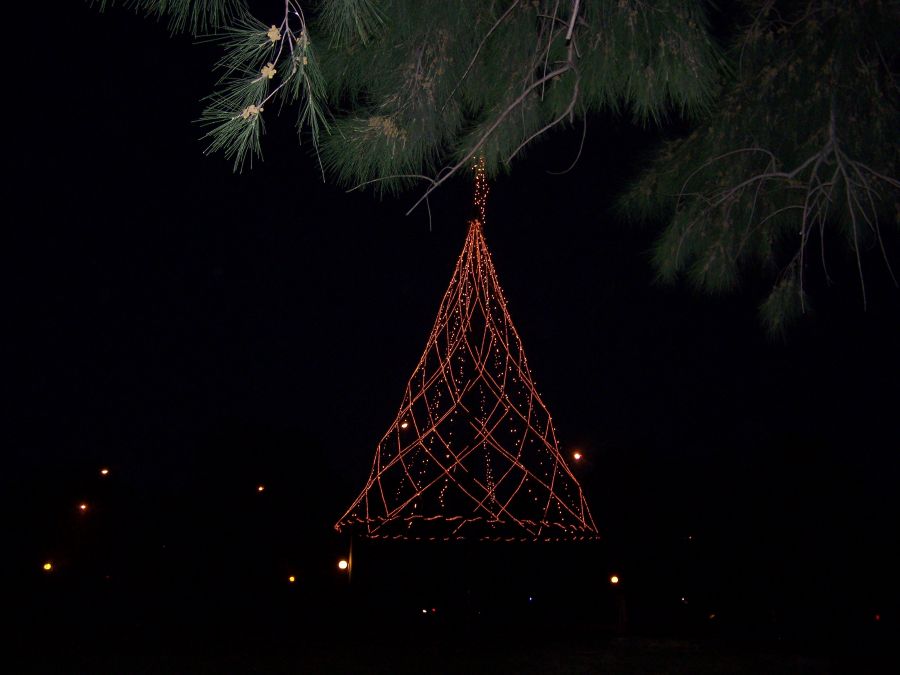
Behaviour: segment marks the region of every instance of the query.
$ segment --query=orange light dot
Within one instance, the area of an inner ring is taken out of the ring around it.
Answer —
[[[349,564],[348,564],[347,560],[341,559],[338,563],[338,567],[340,570],[344,570],[348,569]]]
[[[614,585],[618,584],[620,580],[618,576],[613,574],[610,578],[610,583]]]
[[[81,503],[78,507],[80,511],[84,512],[88,509],[88,505],[85,503]]]
[[[582,459],[582,455],[580,452],[576,451],[573,453],[573,457],[575,461],[579,461]]]
[[[109,473],[109,469],[107,468],[103,468],[100,470],[100,474],[103,476],[107,476]]]
[[[262,492],[265,490],[265,486],[263,485],[258,485],[257,490],[257,491],[261,493]]]
[[[295,576],[292,575],[288,577],[289,584],[290,583],[294,583],[296,579],[295,580]]]
[[[405,429],[408,427],[408,423],[406,422],[404,422],[400,424],[401,429]]]
[[[51,571],[53,567],[52,563],[48,561],[44,563],[42,567],[44,571]]]

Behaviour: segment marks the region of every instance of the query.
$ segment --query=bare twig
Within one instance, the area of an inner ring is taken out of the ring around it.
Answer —
[[[418,199],[406,213],[408,215],[436,189],[457,172],[461,168],[467,164],[483,145],[486,140],[506,118],[511,113],[526,99],[528,95],[547,81],[572,69],[571,64],[567,63],[565,65],[552,71],[530,85],[500,114],[482,135],[472,149],[468,151],[460,161],[448,168],[442,169],[443,176],[435,180],[422,196]]]
[[[691,193],[685,193],[685,189],[692,178],[709,165],[733,155],[748,152],[761,152],[767,154],[770,159],[770,164],[774,165],[775,159],[774,155],[769,151],[765,149],[757,147],[746,147],[724,153],[708,160],[686,177],[679,192],[676,196],[676,208],[680,205],[681,197],[686,196]]]
[[[820,182],[818,179],[818,168],[824,160],[824,153],[819,153],[811,171],[807,186],[801,218],[800,241],[799,253],[800,257],[800,287],[801,309],[805,314],[804,281],[804,266],[805,250],[808,239],[809,228],[806,226],[809,221],[810,205],[810,198],[813,194],[813,190],[812,186],[814,182]]]
[[[423,180],[430,183],[434,183],[436,181],[428,176],[417,174],[396,174],[394,175],[386,176],[373,179],[362,182],[347,190],[347,193],[353,192],[366,186],[373,183],[396,179],[416,179]]]
[[[558,12],[560,0],[556,0],[554,5],[552,18],[550,22],[550,27],[546,45],[543,52],[543,74],[546,75],[549,62],[549,56],[555,36],[558,32],[554,31],[553,27],[553,23],[556,19]],[[541,90],[541,100],[543,100],[545,89],[545,87],[542,83]],[[542,52],[537,52],[536,55],[539,59]],[[529,73],[533,73],[533,69],[529,69]],[[543,25],[541,31],[543,34]]]
[[[897,286],[898,282],[891,265],[877,221],[877,211],[872,194],[872,189],[868,182],[863,175],[858,163],[851,161],[850,164],[859,177],[865,190],[866,196],[870,206],[875,222],[870,224],[876,235],[883,258],[894,285]],[[860,209],[864,212],[860,204]]]
[[[864,311],[867,307],[867,300],[863,270],[859,245],[856,213],[851,204],[851,190],[849,181],[846,178],[845,172],[844,177],[845,190],[847,195],[848,208],[851,218],[854,246],[853,245],[861,285],[861,289]]]
[[[567,43],[572,39],[572,35],[574,30],[578,13],[580,6],[580,0],[573,0],[573,6],[572,13],[566,34],[565,39]]]
[[[482,39],[462,75],[459,80],[451,91],[441,109],[443,111],[465,79],[476,61],[481,50],[489,38],[518,4],[520,0],[514,0],[503,14],[497,20],[491,27]]]
[[[587,114],[582,110],[583,127],[581,139],[577,153],[573,161],[565,170],[557,172],[551,171],[547,171],[548,174],[555,175],[563,175],[569,173],[577,164],[581,156],[583,150],[586,137],[587,127]]]
[[[523,147],[533,140],[561,122],[573,112],[579,93],[580,78],[576,78],[573,90],[573,95],[566,109],[559,116],[549,123],[526,138],[509,156],[504,162],[508,164]]]

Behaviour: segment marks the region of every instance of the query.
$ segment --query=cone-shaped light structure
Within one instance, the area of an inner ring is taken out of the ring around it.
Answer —
[[[471,221],[466,240],[422,356],[409,381],[398,414],[377,447],[371,472],[362,492],[335,526],[338,531],[352,529],[372,538],[438,540],[470,539],[493,540],[553,540],[598,538],[598,534],[580,485],[560,453],[551,417],[534,385],[519,335],[514,327],[484,237],[481,219]]]

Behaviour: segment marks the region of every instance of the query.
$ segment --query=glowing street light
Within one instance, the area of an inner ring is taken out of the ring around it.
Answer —
[[[609,580],[612,585],[618,585],[620,580],[618,576],[616,575],[612,575]]]
[[[572,456],[575,461],[579,461],[582,459],[582,455],[579,451],[575,451]]]
[[[46,572],[48,572],[52,570],[53,569],[53,565],[49,560],[42,565],[42,569]]]
[[[100,473],[101,476],[105,476],[109,475],[109,469],[104,467],[105,468],[101,468],[99,473]]]
[[[81,503],[77,506],[82,513],[87,511],[88,507],[89,506],[85,503]]]
[[[292,584],[296,581],[296,579],[294,575],[290,575],[288,578],[289,583],[293,583]]]
[[[408,423],[404,421],[400,424],[400,428],[403,429],[409,428],[408,427]]]
[[[257,490],[260,494],[261,493],[265,491],[265,486],[261,484],[257,486]]]
[[[348,569],[349,565],[348,561],[344,559],[340,559],[338,563],[338,568],[343,571]]]

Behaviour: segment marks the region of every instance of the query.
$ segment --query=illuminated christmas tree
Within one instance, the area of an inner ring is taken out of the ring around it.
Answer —
[[[476,202],[481,218],[471,221],[464,245],[423,354],[408,383],[398,414],[376,449],[373,465],[364,489],[336,525],[336,530],[359,529],[372,538],[440,540],[468,539],[497,540],[544,540],[597,538],[597,530],[579,484],[560,452],[550,415],[536,389],[518,333],[514,327],[483,234],[484,210],[487,193],[482,162],[476,168]]]

